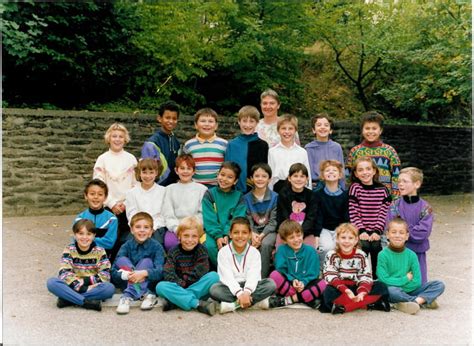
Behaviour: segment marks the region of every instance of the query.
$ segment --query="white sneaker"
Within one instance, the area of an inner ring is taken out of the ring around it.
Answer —
[[[116,310],[117,314],[128,314],[130,309],[130,304],[131,298],[127,297],[121,297],[120,300]]]
[[[261,309],[266,310],[270,308],[269,303],[269,298],[267,298],[263,300],[251,306],[253,307],[250,308],[257,309]]]
[[[396,303],[393,305],[395,309],[405,313],[414,315],[415,314],[420,310],[420,307],[418,303],[414,302],[399,302],[401,303]]]
[[[236,303],[221,302],[220,305],[220,314],[222,314],[235,311],[237,308],[235,304]]]
[[[156,295],[152,294],[153,293],[148,293],[145,297],[140,306],[141,310],[151,310],[157,303],[157,299]]]

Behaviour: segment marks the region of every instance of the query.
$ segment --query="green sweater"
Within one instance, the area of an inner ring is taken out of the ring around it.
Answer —
[[[246,206],[241,192],[236,190],[232,190],[229,192],[224,192],[218,187],[213,187],[206,192],[202,201],[202,208],[204,228],[207,235],[215,240],[229,234],[230,227],[232,219],[236,217],[246,217]]]
[[[417,256],[412,250],[406,248],[401,252],[396,252],[387,247],[378,254],[377,275],[379,280],[389,286],[393,286],[400,287],[403,291],[408,292],[413,291],[421,286],[421,276],[419,264]],[[413,280],[408,280],[407,274],[410,271],[413,275]]]

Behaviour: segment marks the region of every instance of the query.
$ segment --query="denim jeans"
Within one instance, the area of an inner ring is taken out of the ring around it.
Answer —
[[[390,302],[394,303],[403,302],[413,302],[417,297],[421,297],[425,299],[426,303],[429,304],[438,297],[444,292],[445,286],[443,282],[436,280],[434,281],[430,281],[424,284],[419,288],[413,291],[409,292],[403,291],[400,287],[392,286],[388,287],[389,294],[389,298]]]

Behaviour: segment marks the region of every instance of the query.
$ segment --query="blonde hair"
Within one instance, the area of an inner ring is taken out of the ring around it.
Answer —
[[[139,221],[143,220],[147,221],[149,225],[153,228],[153,218],[148,213],[144,212],[138,212],[138,213],[134,215],[131,219],[130,223],[130,227],[133,228],[134,225]]]
[[[298,120],[296,116],[291,114],[287,114],[289,113],[285,114],[284,114],[278,118],[277,123],[277,130],[279,130],[282,125],[286,123],[288,123],[292,124],[295,128],[297,131],[298,129]]]
[[[129,133],[127,129],[123,124],[117,123],[113,123],[107,130],[104,136],[105,143],[108,145],[110,144],[110,138],[113,131],[122,131],[124,134],[125,140],[125,144],[129,143],[130,142],[130,138]]]
[[[163,166],[161,162],[151,158],[144,158],[146,159],[141,159],[135,169],[135,176],[137,181],[141,182],[141,172],[145,170],[155,170],[157,173],[157,177],[161,177],[160,176],[163,170]]]
[[[294,233],[299,233],[303,234],[303,230],[301,225],[297,222],[292,220],[286,220],[281,223],[281,224],[278,230],[278,233],[283,241],[286,241],[287,238]]]
[[[253,119],[258,122],[260,118],[260,113],[256,107],[247,105],[248,106],[244,106],[239,110],[238,115],[238,121],[243,120],[241,119],[249,118]]]
[[[265,97],[271,97],[276,100],[279,105],[280,103],[280,99],[278,94],[275,90],[268,88],[261,93],[260,98],[261,102]]]
[[[396,224],[403,225],[407,233],[409,233],[409,227],[407,222],[401,218],[400,217],[396,217],[389,222],[387,226],[387,230],[390,230],[390,228],[392,224]]]
[[[424,178],[423,172],[421,169],[414,167],[407,167],[400,170],[399,174],[406,174],[410,176],[412,181],[415,182],[420,182],[420,186],[423,182],[423,178]]]
[[[181,235],[184,231],[189,230],[191,229],[199,231],[198,232],[199,237],[201,237],[204,233],[203,226],[200,220],[195,216],[190,216],[182,219],[177,228],[177,232],[176,234],[179,239]]]
[[[342,163],[337,160],[325,160],[320,163],[320,179],[324,181],[324,179],[322,175],[323,171],[328,167],[332,166],[337,168],[341,175],[342,173],[343,175],[343,167]]]
[[[345,233],[349,233],[355,236],[356,239],[360,238],[359,237],[359,233],[358,228],[354,225],[350,223],[341,223],[336,229],[336,238],[337,240],[341,234]],[[340,253],[340,249],[338,244],[336,240],[336,245],[335,249],[336,253]],[[358,247],[358,245],[355,246]]]

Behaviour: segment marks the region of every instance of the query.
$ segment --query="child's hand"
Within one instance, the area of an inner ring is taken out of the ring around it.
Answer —
[[[261,239],[259,235],[259,234],[252,232],[252,246],[256,247],[257,249],[261,244]]]
[[[216,243],[219,251],[223,246],[227,245],[228,239],[227,241],[227,237],[221,237],[216,240]]]
[[[252,299],[250,293],[246,291],[240,295],[237,300],[241,308],[245,309],[246,308],[250,307],[252,303]]]
[[[350,299],[354,301],[356,297],[353,292],[349,289],[346,289],[345,292]]]
[[[371,241],[379,241],[381,238],[379,234],[375,232],[370,235],[368,240]]]
[[[296,291],[299,292],[303,291],[304,287],[304,286],[303,282],[299,281],[300,280],[294,279],[292,284]]]
[[[113,213],[116,215],[118,215],[125,211],[125,205],[123,203],[119,202],[120,203],[116,203],[112,208]]]
[[[363,241],[368,240],[369,240],[369,235],[365,232],[361,233],[359,236],[360,240],[365,240]]]
[[[128,275],[129,281],[129,282],[136,283],[140,283],[144,281],[148,276],[148,271],[146,270],[141,270],[132,272]]]
[[[356,302],[361,302],[367,294],[366,292],[360,292],[353,300]]]
[[[121,270],[117,271],[121,273],[121,279],[125,281],[128,281],[129,279],[130,272],[131,273],[133,272],[122,269],[119,269]]]
[[[89,286],[88,285],[87,292],[88,292],[94,288],[98,286],[98,284],[94,284]]]
[[[408,280],[411,281],[413,280],[413,276],[412,272],[408,272],[407,275]]]

